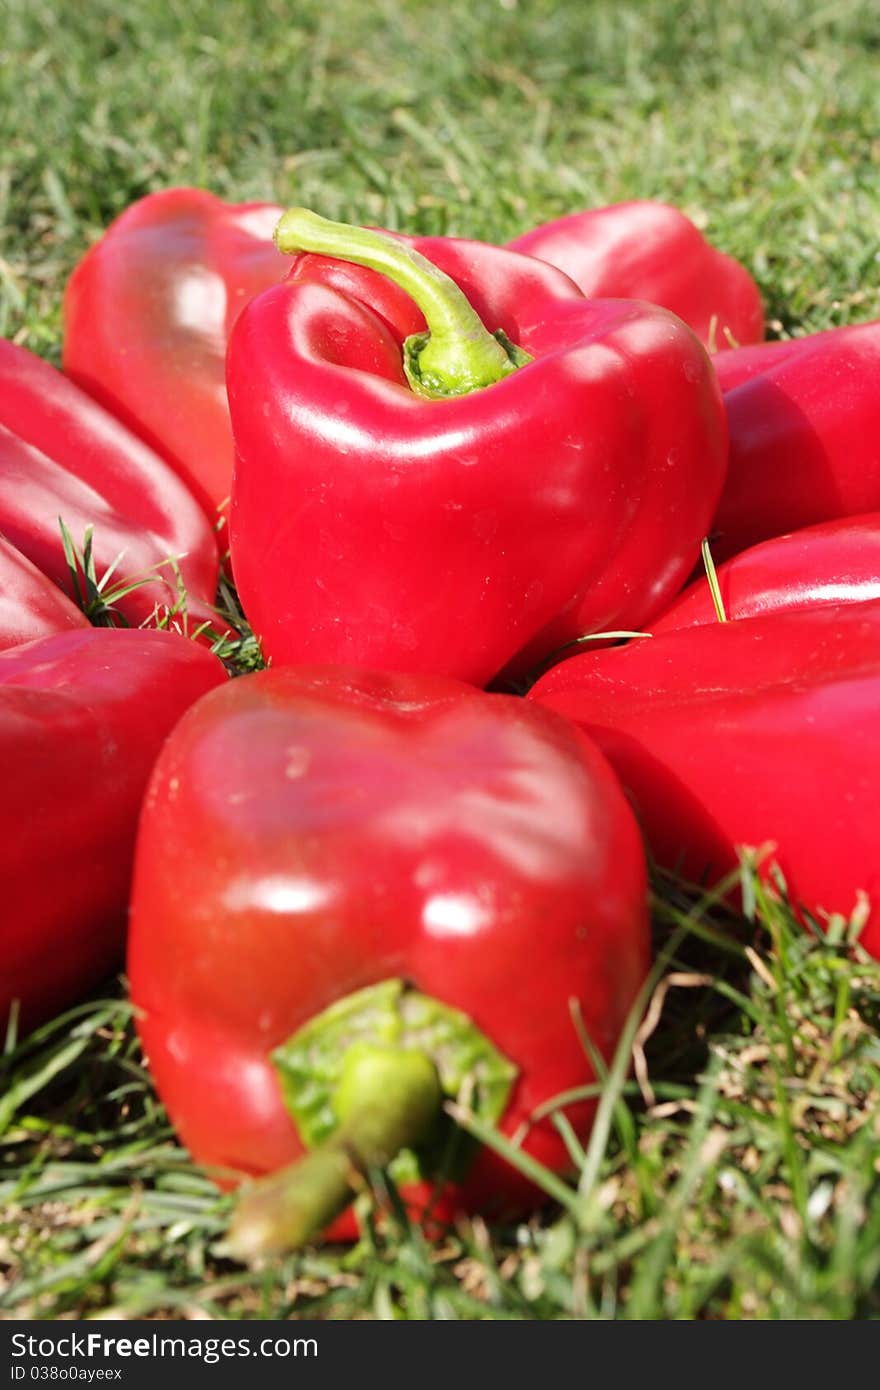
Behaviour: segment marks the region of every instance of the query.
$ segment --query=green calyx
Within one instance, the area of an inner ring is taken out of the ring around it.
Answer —
[[[448,345],[438,341],[430,331],[411,335],[403,343],[403,365],[408,382],[415,393],[430,399],[440,399],[458,396],[491,384],[530,362],[532,358],[515,344],[500,328],[490,335],[506,355],[506,365],[494,352],[488,364],[484,359],[469,352],[460,354],[455,373],[450,375]]]
[[[517,1071],[465,1014],[406,986],[402,980],[392,978],[341,999],[314,1018],[272,1054],[286,1103],[304,1143],[312,1149],[334,1134],[340,1122],[339,1092],[352,1056],[364,1045],[382,1045],[403,1053],[416,1051],[428,1058],[436,1069],[443,1098],[465,1102],[487,1124],[495,1125],[504,1112]],[[434,1175],[440,1150],[446,1151],[451,1123],[438,1118],[437,1128],[420,1147],[400,1154],[389,1167],[393,1178],[400,1183]]]
[[[517,1070],[465,1015],[393,978],[343,998],[314,1018],[272,1054],[286,1104],[309,1151],[297,1164],[246,1187],[235,1212],[227,1243],[230,1252],[242,1258],[297,1247],[327,1224],[347,1205],[371,1168],[386,1167],[397,1184],[460,1176],[473,1153],[472,1143],[443,1110],[446,1099],[466,1105],[485,1124],[494,1126],[505,1112]]]
[[[378,271],[405,290],[421,309],[428,326],[427,332],[412,335],[404,342],[404,370],[413,392],[429,399],[447,399],[490,386],[533,360],[501,331],[489,332],[457,284],[423,255],[385,233],[329,221],[304,208],[288,209],[276,227],[274,237],[278,250],[288,254],[307,252],[334,257]]]

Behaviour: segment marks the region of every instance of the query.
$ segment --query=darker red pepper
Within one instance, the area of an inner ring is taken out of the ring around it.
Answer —
[[[230,206],[204,190],[177,187],[140,199],[115,221],[77,267],[65,292],[64,369],[157,451],[182,476],[212,519],[229,498],[233,451],[224,380],[224,361],[229,332],[241,309],[255,294],[281,278],[289,266],[271,243],[271,232],[282,210],[264,202]]]
[[[61,588],[75,597],[59,521],[63,522],[75,546],[82,548],[87,528],[93,527],[93,557],[98,581],[112,569],[111,587],[148,578],[117,601],[116,608],[130,624],[140,624],[177,608],[180,601],[178,575],[187,595],[186,614],[175,614],[173,621],[190,631],[201,622],[219,622],[211,609],[217,584],[219,560],[215,534],[187,488],[166,464],[83,391],[46,362],[11,342],[0,341],[0,532]]]
[[[327,260],[294,268],[297,277],[260,295],[239,318],[229,346],[228,385],[238,454],[230,528],[233,570],[246,613],[275,663],[311,660],[354,662],[383,669],[442,671],[483,684],[514,658],[525,665],[584,632],[634,626],[648,619],[678,588],[696,558],[726,467],[723,417],[709,359],[688,329],[663,310],[630,302],[587,302],[566,278],[533,261],[477,243],[431,241],[429,262],[407,243],[293,211],[279,225],[279,245],[330,252],[346,264],[343,274],[358,298],[320,282]],[[378,316],[365,306],[375,275],[348,262],[374,264],[423,303],[432,334],[400,341],[399,293],[381,298]],[[484,325],[507,334],[507,348]]]
[[[601,747],[631,795],[656,860],[694,881],[716,881],[735,867],[737,846],[770,847],[763,866],[765,875],[774,860],[781,866],[792,900],[815,914],[854,912],[861,889],[875,905],[880,901],[880,874],[876,838],[880,815],[880,600],[850,605],[835,605],[677,631],[563,662],[534,685],[530,697],[570,718]],[[874,907],[861,941],[880,956],[880,912]]]
[[[767,344],[721,355],[714,360],[724,394],[730,437],[730,460],[727,481],[713,525],[713,552],[719,557],[729,556],[759,541],[820,522],[880,510],[880,322],[831,330],[788,342]]]
[[[88,620],[74,604],[24,556],[0,536],[0,651],[55,633],[89,626]]]
[[[720,600],[727,619],[759,617],[782,611],[880,598],[880,512],[863,516],[836,520],[773,539],[747,549],[718,567],[717,574]],[[718,617],[709,584],[704,578],[693,582],[650,626],[652,634],[717,622]]]
[[[0,914],[0,1022],[4,1021],[14,1000],[20,1001],[19,1022],[27,1027],[70,1003],[117,964],[122,952],[137,817],[147,779],[163,740],[190,703],[226,678],[222,664],[206,650],[171,633],[88,629],[49,636],[0,653],[0,764],[9,793],[0,804],[0,880],[3,886],[3,910]]]
[[[641,299],[667,307],[683,319],[712,351],[760,341],[764,331],[764,315],[759,290],[746,269],[733,258],[715,249],[679,209],[653,201],[633,201],[571,214],[528,231],[508,244],[512,249],[542,259],[564,270],[589,297],[621,297]]]
[[[351,1152],[363,1159],[364,1126],[381,1117],[382,1137],[420,1123],[430,1132],[443,1096],[457,1096],[508,1137],[526,1127],[524,1150],[557,1170],[569,1165],[565,1145],[549,1118],[530,1126],[534,1107],[591,1078],[591,1068],[572,1020],[572,999],[594,1044],[607,1059],[647,972],[646,874],[638,831],[616,781],[597,752],[568,723],[513,696],[490,695],[436,676],[383,676],[337,668],[287,669],[243,677],[198,703],[179,724],[160,757],[148,792],[139,834],[128,965],[138,1024],[156,1083],[183,1140],[200,1161],[254,1174],[280,1168],[330,1132],[343,1112]],[[526,1180],[486,1148],[461,1169],[438,1210],[517,1207],[534,1196]],[[272,1236],[283,1242],[327,1222],[350,1193],[329,1154],[283,1187],[289,1225]],[[412,1158],[396,1173],[414,1202],[427,1200]],[[429,1177],[443,1147],[409,1133]],[[593,1103],[579,1102],[566,1110],[580,1134],[589,1127]],[[252,1248],[253,1229],[238,1242]]]

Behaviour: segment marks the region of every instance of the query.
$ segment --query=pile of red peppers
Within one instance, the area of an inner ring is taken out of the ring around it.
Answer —
[[[880,875],[874,850],[880,791],[880,323],[765,344],[762,299],[746,268],[713,247],[677,208],[638,202],[570,214],[501,246],[332,223],[304,209],[228,204],[200,189],[167,189],[131,206],[81,260],[66,292],[63,374],[13,343],[0,343],[0,746],[18,792],[1,839],[6,911],[0,926],[0,1017],[20,1031],[73,1003],[126,961],[139,1030],[159,1093],[191,1153],[244,1185],[228,1244],[242,1258],[356,1231],[349,1204],[376,1167],[387,1168],[413,1212],[434,1230],[463,1210],[514,1215],[539,1199],[500,1141],[560,1173],[571,1161],[552,1104],[582,1139],[590,1129],[598,1057],[609,1061],[643,996],[650,966],[645,840],[653,859],[696,883],[721,882],[748,848],[809,929],[857,916],[866,950],[880,956]],[[220,578],[234,587],[268,669],[237,674],[226,613],[214,606]],[[702,549],[722,564],[696,579]]]

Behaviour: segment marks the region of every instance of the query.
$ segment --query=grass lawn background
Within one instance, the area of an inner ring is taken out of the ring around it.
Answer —
[[[880,316],[880,11],[861,0],[820,5],[790,0],[658,0],[610,4],[573,0],[472,3],[236,0],[63,4],[0,0],[0,331],[58,362],[62,287],[76,260],[118,211],[147,192],[174,184],[197,183],[233,201],[262,198],[307,204],[329,217],[499,240],[570,210],[639,196],[678,203],[720,247],[744,260],[761,284],[774,337]],[[380,1233],[366,1217],[363,1242],[352,1250],[317,1250],[249,1272],[217,1256],[228,1204],[177,1147],[145,1076],[122,998],[84,1008],[15,1047],[0,1061],[0,1316],[98,1315],[247,1317],[868,1317],[880,1313],[880,974],[839,939],[820,944],[798,929],[785,909],[745,896],[758,928],[657,882],[657,939],[675,976],[646,1049],[648,1085],[611,1073],[593,1139],[563,1204],[518,1229],[466,1223],[433,1248],[399,1217]]]

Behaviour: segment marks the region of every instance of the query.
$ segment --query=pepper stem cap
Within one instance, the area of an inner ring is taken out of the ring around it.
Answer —
[[[500,331],[490,333],[456,282],[419,252],[387,233],[328,220],[305,208],[292,208],[284,213],[274,231],[275,244],[283,254],[312,253],[344,260],[382,273],[413,298],[427,321],[427,333],[413,334],[404,342],[404,368],[412,390],[430,400],[461,396],[496,383],[533,359]]]

